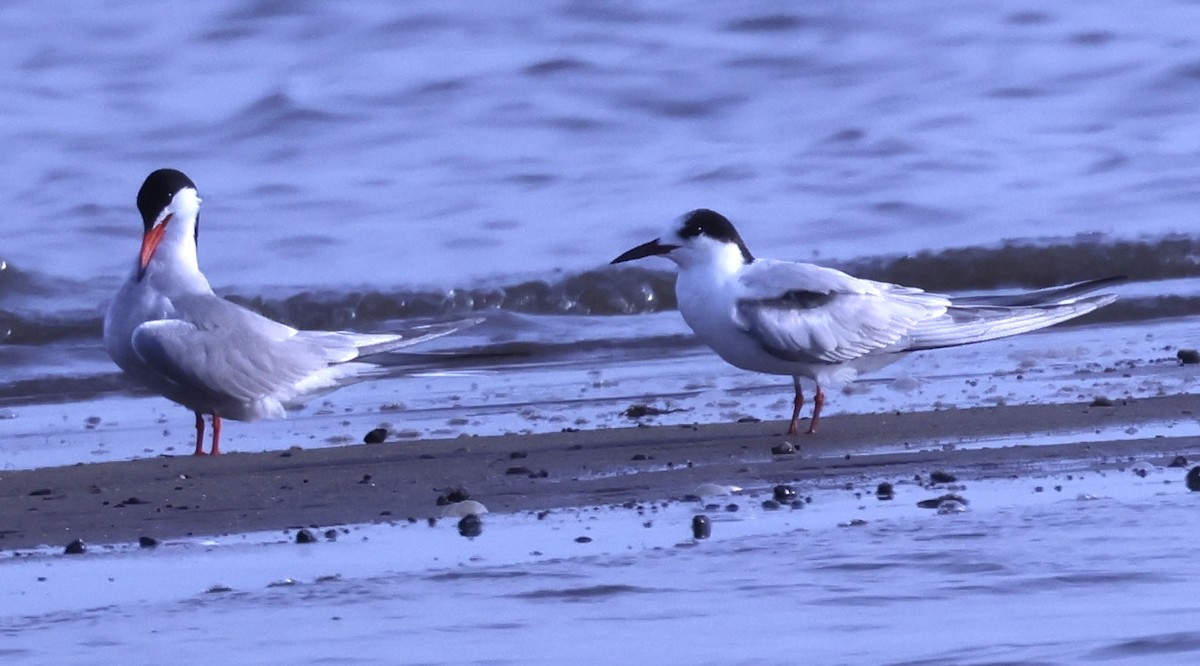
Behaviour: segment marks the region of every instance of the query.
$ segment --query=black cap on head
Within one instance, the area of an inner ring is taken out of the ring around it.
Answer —
[[[736,244],[741,252],[745,263],[752,263],[754,259],[734,226],[725,216],[708,209],[697,209],[685,215],[679,233],[680,237],[688,239],[700,236],[705,236],[720,242],[730,242]]]
[[[137,195],[137,206],[143,218],[145,230],[149,230],[165,207],[169,205],[176,193],[185,188],[197,189],[195,185],[189,177],[180,171],[174,169],[167,168],[154,171],[146,178]]]

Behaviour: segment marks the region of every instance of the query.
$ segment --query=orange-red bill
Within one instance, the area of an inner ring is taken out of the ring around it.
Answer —
[[[140,280],[144,274],[149,262],[165,234],[167,224],[171,219],[173,215],[169,214],[159,223],[146,232],[143,239],[139,256],[139,266],[138,279]]]

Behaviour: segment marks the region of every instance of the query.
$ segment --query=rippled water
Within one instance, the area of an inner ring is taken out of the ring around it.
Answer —
[[[1188,2],[1031,4],[1026,2],[625,3],[259,2],[92,3],[7,2],[0,14],[0,133],[6,156],[0,187],[0,448],[8,468],[173,453],[187,446],[190,417],[180,408],[144,395],[117,374],[98,341],[103,309],[132,262],[139,226],[132,200],[149,170],[172,165],[192,175],[204,199],[200,260],[220,293],[300,327],[388,329],[483,312],[487,323],[425,349],[457,355],[396,358],[391,380],[352,387],[282,423],[237,424],[225,433],[232,450],[345,444],[384,421],[404,438],[629,425],[619,414],[633,401],[680,409],[654,423],[783,416],[787,383],[733,371],[696,345],[674,313],[670,274],[654,263],[616,270],[606,261],[659,233],[674,216],[703,205],[729,214],[758,255],[827,262],[870,277],[946,291],[988,291],[1123,274],[1122,300],[1072,329],[914,357],[830,400],[832,412],[1195,393],[1196,378],[1172,360],[1178,346],[1196,346],[1200,261],[1193,221],[1200,194],[1198,4]],[[158,663],[194,649],[230,661],[394,663],[609,661],[615,645],[632,651],[627,661],[670,663],[923,663],[1195,662],[1197,647],[1186,499],[1149,493],[1114,502],[1005,503],[967,516],[890,516],[863,529],[745,518],[764,529],[690,548],[633,539],[593,557],[499,558],[491,531],[447,573],[428,561],[370,565],[325,588],[306,583],[331,567],[260,569],[277,555],[250,554],[246,583],[228,596],[195,595],[214,578],[146,601],[105,587],[104,562],[77,570],[84,594],[21,611],[38,590],[21,569],[5,612],[0,653],[19,664],[50,661]],[[115,579],[179,581],[139,559]],[[304,570],[306,585],[266,593],[265,582]]]
[[[151,663],[198,657],[232,662],[393,664],[656,663],[989,664],[1138,663],[1191,664],[1200,656],[1192,526],[1197,496],[1182,489],[1177,470],[1155,470],[1142,480],[1129,472],[1084,470],[1015,480],[969,481],[963,493],[971,503],[964,513],[941,515],[915,506],[932,492],[900,482],[896,501],[880,503],[860,481],[799,488],[813,500],[800,510],[767,511],[757,508],[762,496],[724,498],[742,509],[710,511],[712,539],[693,542],[688,527],[697,504],[558,512],[541,521],[529,515],[485,517],[482,536],[464,540],[450,523],[363,527],[340,534],[337,541],[298,547],[280,534],[167,544],[150,553],[128,551],[68,558],[43,554],[6,562],[0,570],[6,609],[0,623],[7,663]]]
[[[178,6],[149,21],[140,2],[108,2],[104,11],[68,4],[51,11],[35,2],[10,3],[0,15],[3,141],[19,162],[0,184],[6,234],[0,249],[0,389],[10,397],[30,392],[11,379],[37,379],[52,392],[74,393],[48,379],[77,377],[97,367],[98,334],[103,307],[129,268],[139,227],[132,200],[142,179],[152,168],[171,164],[194,176],[205,199],[200,260],[220,292],[300,327],[397,328],[395,320],[501,311],[534,315],[631,313],[672,307],[669,275],[657,267],[611,270],[604,264],[626,247],[657,235],[673,217],[701,205],[728,212],[761,256],[823,259],[862,274],[939,290],[983,290],[1121,274],[1150,282],[1200,273],[1190,220],[1198,194],[1194,136],[1200,82],[1188,27],[1200,10],[1186,3],[1156,2],[1153,10],[1093,1],[1036,11],[1019,2],[873,4],[742,5],[539,3],[485,9],[461,4],[363,2],[345,6],[262,1]],[[1102,315],[1136,321],[1196,311],[1194,289],[1176,299],[1155,293]],[[89,385],[126,386],[111,377]]]

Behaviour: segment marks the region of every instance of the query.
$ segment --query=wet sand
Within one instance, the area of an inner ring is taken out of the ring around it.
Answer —
[[[1200,458],[1200,436],[1141,436],[1141,429],[1173,423],[1195,423],[1196,396],[1185,395],[1125,401],[1104,408],[1085,404],[1009,406],[910,413],[829,416],[816,436],[784,436],[785,422],[643,427],[545,434],[363,444],[324,449],[225,454],[216,458],[181,456],[0,472],[0,549],[10,551],[83,539],[87,544],[135,542],[142,535],[158,539],[441,517],[437,496],[460,487],[493,512],[515,512],[686,498],[703,483],[732,484],[753,490],[788,481],[805,486],[834,484],[872,493],[877,482],[910,483],[934,470],[952,471],[961,480],[1033,476],[1066,471],[1125,467],[1134,460],[1166,465],[1179,454],[1194,462]],[[788,440],[800,447],[796,454],[774,455],[770,449]],[[1019,444],[1024,440],[1035,442],[1060,433],[1068,435],[1057,443]]]

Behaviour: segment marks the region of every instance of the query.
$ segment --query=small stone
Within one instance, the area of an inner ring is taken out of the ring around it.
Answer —
[[[365,485],[371,484],[372,476],[369,474],[364,474],[358,484]]]
[[[935,470],[930,475],[930,482],[934,484],[939,484],[952,483],[957,480],[956,476],[947,472],[939,470]]]
[[[218,583],[213,585],[208,588],[205,592],[210,594],[225,593],[232,592],[233,589],[230,586]]]
[[[159,543],[157,539],[147,536],[140,536],[138,540],[139,546],[142,548],[153,548],[157,547]]]
[[[327,529],[322,535],[329,541],[336,541],[338,537],[338,532],[334,529]]]
[[[1111,407],[1115,405],[1112,400],[1106,397],[1099,396],[1094,398],[1090,405],[1092,407]]]
[[[790,442],[785,441],[771,448],[771,453],[774,455],[788,455],[796,453],[796,447]]]
[[[87,548],[84,542],[80,539],[76,539],[65,545],[64,554],[71,555],[82,554],[86,552]]]
[[[966,505],[956,500],[946,500],[937,507],[937,514],[942,515],[960,513],[966,511],[967,509]]]
[[[1167,467],[1174,468],[1181,468],[1186,467],[1189,463],[1188,459],[1182,455],[1177,455]]]
[[[462,502],[470,499],[470,494],[463,488],[459,487],[451,490],[446,494],[446,498],[450,503]]]
[[[1189,490],[1195,492],[1200,492],[1200,466],[1191,468],[1186,477],[1186,485]]]
[[[587,536],[580,536],[575,539],[575,543],[588,543],[592,542],[592,538]]]
[[[693,517],[691,525],[693,538],[698,539],[708,539],[711,535],[711,520],[705,515],[701,514]]]
[[[1181,362],[1183,364],[1200,364],[1200,352],[1195,349],[1180,349],[1177,353],[1177,357]]]
[[[875,492],[877,498],[882,501],[894,500],[894,488],[892,484],[888,482],[879,483]]]
[[[527,453],[523,451],[514,451],[509,454],[510,459],[523,459],[527,457]]]
[[[442,513],[442,517],[463,517],[488,513],[488,509],[480,502],[473,500],[463,500],[463,501],[451,503],[445,506]]]
[[[785,485],[776,485],[773,490],[773,497],[777,502],[786,503],[796,499],[798,495],[793,487]]]
[[[652,459],[652,457],[639,453],[640,454],[635,454],[631,457],[631,461],[646,461]]]
[[[848,521],[837,524],[840,527],[857,527],[864,526],[868,524],[866,520],[857,518]]]
[[[477,537],[481,535],[483,528],[483,524],[482,519],[477,515],[471,514],[463,517],[458,523],[457,527],[461,536],[469,538]]]
[[[300,544],[316,543],[317,539],[308,529],[302,529],[297,532],[295,539],[295,543]]]
[[[388,434],[387,428],[375,428],[367,433],[363,438],[363,442],[367,444],[380,444],[386,441]]]
[[[769,499],[764,501],[763,501],[761,505],[764,510],[777,510],[781,508],[781,503],[773,499]]]
[[[737,512],[740,508],[738,504],[734,503],[731,503],[725,506],[725,510],[728,512]]]
[[[526,476],[533,473],[529,468],[522,466],[508,467],[505,472],[506,475],[517,475]]]
[[[919,501],[916,505],[921,508],[934,509],[939,508],[941,504],[947,501],[955,501],[966,505],[970,504],[968,500],[956,494],[947,494],[936,498]]]
[[[656,416],[670,413],[679,410],[669,409],[663,409],[648,405],[642,404],[634,404],[627,408],[621,415],[631,419],[638,419],[650,416]]]
[[[48,488],[40,488],[29,492],[28,495],[33,497],[42,496],[47,496],[53,494],[53,490]]]

